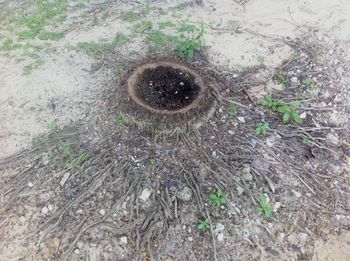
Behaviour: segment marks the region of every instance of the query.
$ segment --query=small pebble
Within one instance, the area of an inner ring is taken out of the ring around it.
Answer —
[[[82,249],[84,245],[83,242],[79,241],[78,240],[77,245],[76,243],[77,248]]]
[[[102,209],[98,212],[103,216],[106,214],[104,209]]]
[[[33,183],[31,182],[29,182],[28,185],[28,187],[31,187],[29,188],[33,187]]]
[[[228,130],[228,134],[233,135],[235,134],[235,132],[231,130]]]
[[[224,240],[224,234],[223,233],[219,233],[217,237],[218,241],[221,242]]]
[[[44,206],[41,211],[41,213],[45,215],[46,214],[50,211],[49,210],[46,206]]]
[[[151,195],[152,191],[152,190],[148,188],[144,188],[146,189],[143,189],[139,197],[140,200],[145,202],[146,201],[148,200]]]
[[[48,210],[51,211],[54,209],[54,206],[51,204],[48,205]]]
[[[66,183],[70,176],[70,173],[68,172],[64,174],[60,182],[60,186],[63,187],[65,183]]]
[[[243,122],[241,123],[245,123],[245,118],[243,117],[237,117],[238,121]]]
[[[120,239],[120,242],[123,244],[127,244],[128,242],[128,240],[126,236],[122,236]]]
[[[298,78],[296,77],[291,77],[291,83],[297,83],[298,82]]]
[[[193,240],[193,238],[192,237],[188,237],[188,241],[192,242]]]

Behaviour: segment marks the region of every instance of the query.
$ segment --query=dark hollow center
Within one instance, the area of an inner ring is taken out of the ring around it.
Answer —
[[[177,110],[182,108],[192,103],[199,93],[200,87],[195,82],[195,76],[187,72],[167,66],[160,66],[150,69],[146,69],[138,80],[136,88],[136,95],[146,104],[156,109]]]

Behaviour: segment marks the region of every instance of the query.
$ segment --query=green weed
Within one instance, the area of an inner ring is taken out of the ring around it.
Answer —
[[[315,86],[314,82],[310,79],[304,79],[301,83],[301,87],[306,88],[314,88]]]
[[[52,132],[50,133],[58,133],[59,129],[57,124],[55,123],[57,122],[51,122],[47,124],[48,129]]]
[[[43,134],[40,134],[36,136],[34,138],[33,136],[32,143],[34,145],[40,145],[44,143],[44,138]]]
[[[233,117],[237,114],[239,108],[238,107],[236,104],[230,103],[228,109],[228,116],[232,118]]]
[[[170,21],[166,21],[164,22],[160,22],[158,25],[159,30],[162,30],[169,27],[173,27],[177,26],[172,22]]]
[[[227,202],[223,195],[223,192],[221,188],[217,188],[215,192],[216,193],[209,194],[208,199],[209,206],[210,205],[218,208],[219,207],[223,204],[226,204]]]
[[[210,224],[208,219],[206,218],[204,218],[198,221],[200,222],[197,225],[197,229],[200,231],[205,231],[209,229],[210,229]]]
[[[257,57],[257,61],[260,63],[264,63],[265,61],[265,57],[261,55],[258,55]]]
[[[130,40],[129,37],[123,34],[117,34],[114,40],[114,41],[116,44],[116,46],[121,47],[123,46]]]
[[[146,41],[152,43],[155,49],[158,50],[165,46],[170,42],[173,42],[177,38],[173,36],[170,36],[159,30],[154,30],[149,33],[150,34],[146,37]]]
[[[264,122],[266,123],[258,123],[255,129],[255,133],[258,135],[265,135],[267,134],[268,124],[269,123]]]
[[[43,60],[39,58],[37,58],[34,62],[30,64],[25,66],[23,70],[23,74],[26,75],[28,75],[32,73],[34,69],[37,69],[40,65],[44,64],[44,60]],[[34,54],[33,56],[35,56]]]
[[[259,212],[263,213],[263,214],[266,218],[270,218],[273,212],[273,207],[269,202],[269,198],[265,195],[261,195],[259,198],[259,207],[256,208],[256,211]]]
[[[13,49],[13,40],[11,39],[6,39],[2,44],[1,48],[0,46],[0,51],[9,51]]]
[[[153,26],[152,21],[148,20],[145,20],[135,24],[133,28],[133,32],[138,33],[143,33],[151,30]]]
[[[134,22],[140,19],[141,18],[139,14],[132,11],[127,11],[123,13],[122,12],[121,19],[124,21],[130,22]]]
[[[309,139],[303,138],[302,140],[302,144],[306,145],[307,146],[311,146],[311,141]]]
[[[51,122],[47,124],[50,131],[55,137],[58,141],[58,148],[60,153],[61,153],[58,158],[54,159],[52,163],[53,163],[54,166],[58,166],[61,161],[64,166],[64,168],[69,169],[76,168],[88,160],[89,160],[90,156],[88,152],[83,152],[80,156],[76,153],[71,145],[71,141],[63,139],[60,128],[58,126],[55,122]]]
[[[270,96],[265,96],[262,101],[262,105],[264,105],[266,107],[270,108],[275,111],[279,105],[280,103],[276,100],[275,100]]]
[[[265,96],[262,101],[262,105],[272,109],[272,110],[280,112],[282,115],[282,119],[283,123],[287,124],[291,121],[295,122],[300,124],[303,123],[303,119],[301,118],[299,113],[295,110],[300,106],[300,101],[294,101],[290,104],[284,103],[286,102],[274,100],[271,96]]]
[[[125,125],[125,120],[123,116],[121,115],[120,115],[116,117],[116,122],[117,120],[118,125],[123,125],[121,126]]]
[[[149,159],[149,164],[153,166],[156,165],[157,161],[156,159]]]
[[[45,32],[41,33],[38,37],[40,40],[50,40],[57,41],[63,38],[63,34],[62,33],[50,32]]]
[[[301,115],[295,110],[300,106],[300,101],[294,101],[290,104],[292,105],[289,105],[285,103],[281,103],[281,104],[277,109],[278,112],[282,113],[282,119],[283,123],[287,124],[291,121],[293,121],[300,124],[303,123],[303,119],[299,116]]]
[[[280,84],[286,86],[289,84],[289,81],[282,72],[277,72],[275,76],[276,81]]]
[[[180,34],[177,39],[177,43],[176,48],[181,59],[184,59],[193,60],[196,51],[202,50],[203,46],[204,26],[203,22],[199,28],[194,25],[189,24],[183,20],[178,31]]]
[[[77,48],[81,50],[87,55],[90,57],[95,59],[100,55],[106,52],[112,45],[111,43],[105,42],[100,41],[99,43],[93,42],[83,42],[78,44]]]

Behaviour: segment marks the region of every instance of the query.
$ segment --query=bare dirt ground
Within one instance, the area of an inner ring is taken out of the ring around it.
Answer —
[[[350,2],[323,0],[295,1],[280,0],[222,1],[40,1],[0,1],[0,260],[350,260],[350,161],[350,92],[350,19]],[[180,133],[160,134],[135,123],[135,115],[124,106],[121,98],[125,77],[137,64],[160,57],[176,60],[175,42],[182,21],[197,27],[204,24],[203,47],[189,64],[201,73],[212,89],[216,102],[215,111],[200,129],[189,129]],[[282,122],[282,110],[274,110],[273,105],[262,105],[265,96],[291,107],[294,101],[301,101],[294,110],[302,122],[289,120],[288,125]],[[219,187],[226,201],[216,208],[208,199]],[[271,216],[257,211],[264,196]],[[265,135],[255,130],[259,123],[269,123]],[[207,229],[199,229],[197,224],[206,219],[209,225]]]

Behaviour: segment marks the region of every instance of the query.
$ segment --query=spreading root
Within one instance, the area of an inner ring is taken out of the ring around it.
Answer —
[[[231,257],[225,248],[218,246],[214,226],[218,221],[225,224],[227,230],[238,243],[230,246],[231,250],[244,249],[254,247],[259,249],[269,242],[286,254],[291,244],[287,241],[276,241],[276,235],[282,232],[287,236],[295,232],[305,231],[314,236],[321,236],[333,229],[344,229],[344,220],[349,214],[349,178],[345,170],[336,172],[329,171],[330,163],[341,167],[348,163],[349,140],[346,129],[342,126],[315,125],[311,119],[301,125],[283,124],[276,113],[268,111],[256,102],[249,88],[263,84],[254,77],[266,67],[252,68],[236,76],[228,75],[225,79],[216,73],[221,69],[210,66],[201,55],[194,65],[216,82],[210,86],[219,110],[213,114],[209,108],[195,120],[206,128],[184,128],[174,123],[164,124],[161,131],[152,131],[156,118],[145,117],[145,112],[138,113],[132,107],[106,106],[115,103],[115,94],[123,83],[115,80],[110,81],[106,102],[98,110],[98,121],[75,125],[47,135],[44,143],[17,154],[1,162],[0,193],[2,197],[0,219],[3,226],[8,226],[12,216],[28,215],[31,223],[30,231],[25,236],[25,240],[35,241],[36,250],[44,253],[47,248],[51,249],[49,257],[61,259],[69,258],[77,248],[77,243],[96,244],[111,242],[122,236],[128,236],[130,250],[121,258],[111,253],[111,258],[127,260],[161,260],[162,248],[166,246],[173,228],[180,224],[195,225],[200,218],[207,218],[212,225],[208,233],[193,232],[196,241],[213,246],[198,250],[198,256],[216,261],[219,254],[223,259]],[[275,225],[270,227],[263,218],[256,221],[256,237],[247,236],[240,230],[259,215],[254,211],[259,205],[259,196],[265,192],[276,203],[273,216],[268,220]],[[77,156],[89,151],[89,158],[76,164],[63,164],[65,158],[60,147],[63,139],[74,151]],[[220,209],[208,205],[208,194],[221,187],[228,203]],[[258,136],[253,129],[262,117],[269,120],[269,134],[275,139],[267,144],[266,137]],[[241,124],[226,114],[230,104],[238,105],[247,122]],[[294,44],[296,57],[307,50],[314,49],[304,38]],[[313,63],[322,63],[310,54],[307,59],[298,59],[298,66],[308,70]],[[300,99],[299,93],[286,89],[275,94],[286,100]],[[336,145],[326,138],[329,133],[344,138],[344,142]],[[116,114],[122,114],[131,125],[117,125],[114,118]],[[312,250],[312,241],[298,257],[310,257]],[[288,60],[279,71],[286,72],[295,64]],[[192,195],[186,199],[181,195],[185,188],[190,188]],[[103,61],[115,67],[116,61]],[[61,159],[60,164],[52,164],[57,157]],[[176,254],[177,249],[169,250],[169,255]],[[310,105],[309,109],[316,113],[316,109]],[[319,115],[329,111],[318,110]],[[97,135],[98,139],[86,139]],[[232,221],[237,225],[230,229]],[[308,145],[300,142],[307,139]],[[157,159],[151,165],[150,159]],[[195,218],[187,221],[192,214]],[[36,210],[42,207],[41,214]]]

